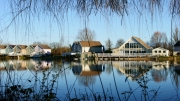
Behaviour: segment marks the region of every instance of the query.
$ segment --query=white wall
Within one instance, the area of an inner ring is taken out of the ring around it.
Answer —
[[[47,53],[51,53],[51,49],[44,49],[44,52]]]
[[[0,54],[5,54],[5,49],[0,49]]]
[[[169,50],[165,50],[158,48],[152,50],[152,55],[157,56],[169,56]]]

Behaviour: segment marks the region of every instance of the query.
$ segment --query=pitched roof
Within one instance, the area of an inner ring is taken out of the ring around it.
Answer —
[[[79,44],[80,42],[81,46],[86,47],[98,46],[102,46],[102,44],[98,41],[80,41]]]
[[[6,45],[12,48],[13,48],[17,45]]]
[[[155,49],[167,50],[167,49],[159,47],[152,50],[156,50]]]
[[[44,49],[51,49],[48,45],[42,44],[40,44],[38,45]]]
[[[134,36],[131,36],[145,47],[145,48],[150,49],[152,47],[149,46],[139,38]]]
[[[0,45],[0,49],[5,49],[6,47],[6,45]]]
[[[22,49],[26,49],[27,45],[17,45]]]
[[[179,41],[173,46],[180,46],[180,41]]]

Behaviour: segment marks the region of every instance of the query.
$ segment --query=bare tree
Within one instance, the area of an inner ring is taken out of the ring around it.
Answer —
[[[159,47],[168,48],[168,40],[166,34],[166,33],[156,31],[152,36],[150,41],[152,46],[155,48]]]
[[[33,44],[37,45],[38,44],[42,44],[42,42],[40,42],[36,41],[38,42],[33,42]]]
[[[116,45],[116,47],[120,47],[125,41],[122,39],[118,39]]]
[[[82,29],[84,30],[80,30],[77,36],[77,40],[84,41],[94,41],[95,39],[95,32],[87,28]]]
[[[112,41],[108,38],[109,39],[105,42],[106,44],[106,50],[111,51],[113,45]]]
[[[60,47],[63,47],[64,43],[64,36],[62,34],[60,38],[60,44],[59,42]]]
[[[51,16],[52,19],[57,19],[57,20],[59,24],[60,21],[58,21],[59,20],[69,11],[73,11],[79,13],[77,14],[88,16],[93,13],[97,14],[98,13],[102,14],[104,13],[109,14],[114,13],[121,17],[122,18],[126,17],[126,15],[130,15],[129,11],[132,11],[139,14],[145,14],[149,13],[153,18],[154,13],[156,13],[156,12],[160,14],[164,11],[166,11],[167,7],[169,8],[169,14],[172,15],[172,19],[173,18],[177,16],[178,19],[180,15],[179,8],[180,10],[180,1],[178,0],[145,0],[147,1],[141,0],[92,0],[5,0],[3,1],[7,1],[10,7],[12,14],[12,20],[9,25],[11,25],[14,21],[18,21],[20,17],[26,20],[23,22],[30,25],[33,20],[30,18],[35,17],[43,17],[39,15],[46,14],[46,16]]]
[[[60,44],[57,42],[51,42],[53,43],[49,43],[51,44],[49,45],[52,49],[56,49],[60,47]]]
[[[160,45],[162,39],[162,35],[161,32],[156,31],[152,36],[150,40],[152,46],[156,47],[154,48],[160,47],[161,43]]]
[[[168,47],[168,40],[166,34],[167,33],[162,33],[161,36],[162,34],[161,47],[162,47],[167,49]]]
[[[1,38],[0,37],[0,46],[3,42]]]
[[[178,28],[176,26],[174,33],[173,31],[173,35],[172,39],[173,37],[172,41],[173,39],[173,44],[174,44],[179,41],[179,36],[180,38],[179,33],[180,35]]]
[[[131,9],[132,9],[136,12],[142,13],[145,9],[146,12],[148,12],[153,15],[153,14],[155,11],[159,11],[159,13],[163,12],[163,7],[169,7],[169,13],[174,16],[176,15],[180,15],[179,9],[180,1],[178,0],[166,0],[166,2],[163,0],[146,0],[145,2],[142,0],[118,0],[44,0],[8,0],[12,10],[15,11],[17,11],[15,15],[23,13],[30,13],[34,14],[39,13],[45,13],[45,14],[49,12],[53,14],[62,13],[66,13],[66,11],[71,10],[69,9],[76,11],[81,14],[87,13],[88,15],[92,13],[93,11],[94,13],[101,12],[112,12],[117,14],[121,16],[123,16],[126,14],[130,14],[127,12]]]

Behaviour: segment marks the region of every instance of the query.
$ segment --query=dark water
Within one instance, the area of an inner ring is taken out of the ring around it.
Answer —
[[[37,100],[41,99],[46,100],[62,100],[60,101],[76,99],[87,101],[92,101],[99,100],[103,101],[108,100],[115,101],[119,100],[124,101],[157,101],[161,100],[170,101],[180,101],[180,71],[177,63],[171,63],[167,61],[163,62],[141,61],[103,61],[93,62],[89,61],[75,62],[47,61],[43,60],[30,60],[26,61],[18,60],[10,60],[8,61],[1,61],[0,64],[0,84],[1,88],[0,90],[1,98],[8,99],[11,97],[15,100]]]

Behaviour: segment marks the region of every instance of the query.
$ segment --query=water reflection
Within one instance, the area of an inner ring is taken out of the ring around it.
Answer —
[[[134,80],[135,80],[141,77],[142,76],[152,68],[152,64],[151,62],[141,61],[119,61],[121,62],[117,61],[113,61],[112,63],[113,67],[114,67],[119,70],[122,74],[126,75],[129,79]]]
[[[128,101],[136,99],[137,101],[140,100],[171,100],[173,99],[178,100],[177,97],[180,97],[178,94],[180,93],[179,89],[180,85],[180,76],[178,72],[179,64],[172,65],[167,61],[163,62],[145,61],[101,61],[95,62],[91,61],[71,62],[52,61],[44,60],[35,60],[25,60],[27,61],[20,60],[16,60],[0,61],[0,76],[8,78],[1,78],[1,82],[0,84],[3,88],[5,84],[9,87],[13,85],[24,85],[19,89],[32,88],[33,92],[31,93],[31,97],[34,96],[37,98],[43,99],[45,95],[49,95],[53,93],[55,97],[61,100],[70,100],[71,98],[75,98],[82,99],[82,96],[85,96],[84,100],[95,100],[95,97],[99,97],[104,100],[105,96],[114,100]],[[9,70],[11,72],[6,72],[5,70]],[[38,96],[42,93],[41,97]],[[82,95],[86,93],[88,95]],[[32,95],[36,93],[38,95]],[[46,90],[48,92],[43,92]],[[171,93],[172,95],[168,94]],[[89,96],[94,95],[91,97]]]
[[[100,75],[104,70],[105,68],[106,67],[101,64],[95,64],[92,62],[88,61],[84,61],[82,62],[73,62],[72,69],[73,74],[79,76],[78,79],[79,83],[86,86],[94,84],[96,80],[95,76],[96,76]]]
[[[35,70],[40,70],[47,69],[53,66],[50,65],[52,65],[51,61],[43,60],[34,60],[32,59],[27,61],[25,60],[15,60],[1,61],[0,64],[0,70],[19,70],[17,71],[22,70],[28,70],[26,69]]]
[[[152,62],[152,65],[153,69],[151,71],[152,79],[156,82],[160,82],[168,80],[167,79],[168,73],[167,69],[169,68],[169,62],[167,61],[163,62]]]
[[[95,76],[101,74],[102,71],[104,71],[105,67],[101,64],[85,63],[73,63],[72,70],[74,74],[74,75],[85,76]]]

